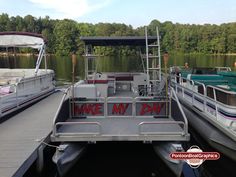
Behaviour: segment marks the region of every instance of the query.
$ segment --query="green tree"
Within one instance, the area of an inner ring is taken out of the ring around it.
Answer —
[[[55,37],[55,46],[56,54],[63,55],[69,55],[69,54],[78,50],[78,48],[77,43],[78,45],[79,30],[78,30],[76,22],[71,20],[65,19],[64,20],[58,21],[56,22],[55,27],[53,32]]]
[[[0,15],[0,31],[7,31],[11,30],[10,20],[8,14],[4,13]]]

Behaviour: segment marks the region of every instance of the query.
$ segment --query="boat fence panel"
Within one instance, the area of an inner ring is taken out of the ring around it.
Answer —
[[[167,135],[165,134],[174,135],[182,135],[185,133],[182,131],[186,129],[184,122],[180,121],[157,121],[153,122],[143,122],[139,124],[139,134],[142,135],[149,135],[159,134]],[[179,125],[179,128],[174,130],[170,128],[173,125]],[[160,131],[160,127],[156,125],[161,125],[162,131]]]
[[[26,104],[33,101],[34,100],[41,96],[40,94],[44,94],[51,86],[51,81],[53,77],[53,73],[48,73],[50,74],[36,76],[34,77],[23,78],[19,81],[13,84],[9,84],[0,86],[0,117],[2,117],[22,107]]]
[[[108,97],[107,100],[107,104],[106,102],[107,108],[107,116],[110,117],[132,117],[133,115],[133,107],[134,101],[132,97]]]
[[[169,103],[169,101],[158,101],[150,99],[148,100],[144,100],[146,101],[141,100],[137,100],[136,103],[136,116],[140,116],[139,117],[143,116],[148,117],[146,116],[160,117],[165,118],[163,117],[168,117]]]
[[[70,100],[70,111],[71,117],[88,117],[86,116],[95,117],[102,117],[106,116],[103,114],[105,113],[104,108],[105,108],[104,103],[105,103],[104,98],[100,98],[96,99],[88,99],[74,100]]]
[[[75,100],[70,100],[70,109],[71,117],[78,118],[90,118],[94,117],[98,118],[111,117],[152,117],[159,118],[157,117],[166,118],[169,116],[169,100],[165,101],[161,100],[156,100],[151,97],[149,98],[142,99],[138,97],[137,98],[127,97],[109,97],[106,99],[102,98],[92,99],[81,99],[81,101]]]
[[[91,135],[95,136],[96,135],[100,135],[101,133],[101,127],[100,123],[96,122],[57,122],[55,126],[55,130],[59,130],[57,132],[57,136],[64,135],[64,136],[77,135],[77,136],[82,135]],[[63,132],[59,131],[61,130],[57,128],[63,125]],[[80,131],[75,131],[75,130],[79,130]]]
[[[57,112],[54,120],[52,138],[53,141],[97,141],[185,141],[189,140],[188,127],[187,120],[182,111],[176,96],[171,89],[172,94],[171,99],[152,97],[112,97],[104,98],[100,97],[96,98],[68,98],[69,114],[68,119],[61,119],[62,112]],[[62,100],[64,102],[67,93],[66,93]],[[63,110],[64,103],[60,106]],[[178,115],[174,111],[179,112]]]

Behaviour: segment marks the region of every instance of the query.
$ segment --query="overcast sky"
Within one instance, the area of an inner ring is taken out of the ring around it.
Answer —
[[[232,22],[236,22],[236,0],[0,0],[0,13],[7,13],[11,16],[15,16],[17,15],[24,16],[29,14],[38,17],[44,17],[47,15],[54,19],[61,19],[68,18],[80,22],[99,23],[97,22],[124,23],[135,27],[147,25],[154,19],[156,19],[162,22],[167,21],[171,21],[175,23],[204,24],[207,23],[214,24],[218,24]]]

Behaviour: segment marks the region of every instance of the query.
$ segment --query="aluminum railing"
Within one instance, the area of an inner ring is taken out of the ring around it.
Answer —
[[[71,88],[68,88],[65,92],[58,109],[55,115],[53,122],[53,137],[63,135],[67,136],[74,135],[84,135],[88,134],[93,135],[99,135],[101,131],[102,125],[98,122],[95,121],[91,122],[85,120],[85,121],[76,122],[78,121],[69,122],[58,122],[57,118],[64,102]],[[170,90],[170,98],[174,99],[174,101],[176,101],[178,109],[180,112],[181,117],[179,119],[181,120],[177,121],[173,116],[173,120],[165,119],[167,120],[153,121],[144,121],[138,124],[139,133],[140,135],[145,134],[145,135],[152,134],[159,134],[157,135],[163,134],[167,135],[167,134],[171,135],[176,134],[176,133],[177,132],[147,132],[149,131],[142,132],[141,128],[145,125],[149,124],[154,126],[158,124],[169,125],[174,124],[178,124],[183,129],[177,133],[182,135],[180,136],[188,135],[188,122],[183,110],[178,100],[178,98],[172,87]],[[122,115],[121,117],[125,118],[126,117],[139,117],[136,113],[136,104],[141,103],[153,103],[158,101],[160,100],[152,100],[156,98],[157,97],[138,97],[134,98],[130,97],[110,97],[106,98],[98,98],[92,100],[97,100],[100,102],[102,101],[100,100],[104,100],[104,113],[102,117],[112,118],[113,117],[118,117],[116,116],[109,115],[108,110],[108,104],[115,103],[124,103],[124,102],[132,105],[132,115]],[[94,133],[95,132],[80,132],[76,133],[72,132],[63,133],[59,131],[59,127],[62,126],[77,126],[75,125],[84,126],[82,125],[87,126],[91,125],[92,126],[96,125],[99,126],[99,131]],[[170,99],[166,101],[160,101],[169,105],[168,113],[165,114],[167,115],[163,115],[161,116],[166,116],[170,118],[171,114],[171,99]],[[93,103],[93,101],[91,100],[87,102],[88,101],[83,100],[79,101],[75,99],[76,100],[71,102],[74,103]],[[99,118],[102,116],[86,116],[87,118],[91,117],[95,118]],[[140,116],[141,117],[153,117],[153,115],[146,115],[144,116]]]
[[[16,100],[15,104],[16,102],[16,108],[18,108],[20,103],[20,99],[19,96],[20,98],[19,91],[19,86],[25,87],[24,86],[25,84],[33,81],[39,80],[45,78],[47,78],[48,75],[53,75],[51,74],[45,74],[47,75],[42,75],[36,76],[32,78],[26,78],[22,79],[18,82],[14,84],[4,85],[6,86],[1,86],[1,88],[8,87],[13,87],[11,88],[15,91],[8,93],[10,94],[1,95],[0,98],[0,117],[5,115],[6,114],[8,113],[3,114],[2,109],[3,109],[3,105],[10,97],[10,99],[14,99]],[[14,95],[15,93],[15,97],[13,97]]]
[[[76,101],[70,100],[70,105],[77,104],[95,104],[99,103],[103,104],[103,114],[101,115],[89,115],[85,117],[94,117],[98,118],[105,117],[117,117],[117,115],[114,115],[109,114],[109,105],[118,104],[120,103],[125,104],[130,104],[131,110],[132,108],[131,114],[118,115],[120,117],[153,117],[153,115],[141,115],[137,114],[137,107],[136,109],[137,104],[142,103],[163,103],[169,107],[171,106],[170,100],[158,100],[154,99],[157,97],[134,97],[136,98],[130,97],[110,97],[106,98],[102,97],[98,97],[93,99],[88,99],[79,101],[75,100]],[[170,117],[170,109],[168,109],[168,111],[161,115],[159,116],[163,116]],[[71,112],[70,117],[77,117],[76,114],[73,114],[72,111]],[[70,106],[70,111],[71,109],[71,107]]]
[[[181,121],[157,121],[153,122],[153,121],[151,122],[143,122],[139,123],[139,134],[142,135],[152,135],[156,134],[161,135],[159,134],[168,135],[174,135],[179,134],[183,136],[187,134],[188,133],[187,130],[188,125],[185,123]],[[151,131],[153,132],[147,131],[142,131],[142,127],[146,125],[160,125],[160,124],[164,126],[164,125],[168,125],[173,124],[179,125],[185,130],[183,131],[170,132],[165,131],[159,132]]]
[[[78,136],[82,135],[80,136],[89,135],[94,136],[101,135],[102,128],[100,123],[98,122],[57,122],[53,128],[53,135],[56,136],[64,135],[65,136]],[[90,129],[90,131],[76,132],[75,131],[71,132],[70,131],[61,133],[59,132],[57,132],[57,127],[60,126],[73,126],[71,125],[76,126],[85,126],[89,125],[90,126],[94,126],[98,127],[97,131],[94,131],[95,130],[93,127],[93,132],[92,133]]]
[[[210,115],[216,118],[214,119],[218,122],[219,122],[218,117],[218,112],[219,108],[223,108],[228,109],[235,110],[235,114],[236,112],[236,106],[229,105],[221,102],[218,99],[216,92],[219,91],[225,94],[229,94],[235,96],[236,96],[236,92],[232,91],[225,90],[211,85],[207,85],[207,86],[203,83],[196,81],[195,81],[175,75],[173,76],[172,74],[171,79],[173,82],[174,80],[174,88],[176,93],[180,92],[178,90],[180,89],[182,93],[182,97],[185,98],[185,93],[188,92],[192,94],[192,96],[191,105],[195,105],[195,103],[194,99],[196,98],[200,98],[202,99],[204,104],[202,110],[199,106],[198,109],[199,109],[205,113],[209,114],[209,113],[206,109],[206,104],[209,103],[214,103],[215,109],[215,115],[213,114]],[[203,93],[197,93],[199,92],[194,90],[194,86],[202,86],[203,88]],[[209,88],[212,89],[213,94],[213,98],[212,98],[207,95],[207,91]],[[192,87],[191,88],[183,85],[184,82],[183,81],[185,80],[187,84],[187,82],[191,83]],[[233,121],[232,121],[228,128],[232,129]],[[177,77],[179,81],[179,83],[177,83],[177,82]]]
[[[236,97],[236,92],[223,89],[211,85],[207,85],[207,87],[204,83],[196,81],[195,81],[175,75],[175,76],[172,76],[172,80],[173,78],[174,77],[175,83],[176,83],[180,86],[181,86],[182,91],[183,89],[187,89],[192,92],[190,93],[198,94],[202,95],[205,99],[209,99],[212,100],[217,103],[223,105],[227,107],[235,107],[236,109],[236,106],[226,104],[219,101],[218,100],[216,95],[216,91],[218,91],[222,92],[226,94],[235,95]],[[194,91],[194,86],[199,86],[200,84],[203,88],[203,93],[196,93],[196,91]],[[213,89],[213,93],[214,97],[212,98],[207,95],[207,88],[211,88]],[[183,86],[184,81],[185,79],[186,83],[188,82],[192,83],[189,85],[192,85],[192,89],[188,88],[185,86]],[[177,83],[177,78],[179,78],[180,83]],[[177,92],[177,87],[175,87],[175,91]],[[183,90],[182,93],[184,93]]]
[[[67,88],[64,92],[64,93],[60,103],[55,115],[53,121],[53,128],[54,130],[54,126],[57,122],[57,119],[61,109],[66,98],[68,94],[71,89],[71,87]]]

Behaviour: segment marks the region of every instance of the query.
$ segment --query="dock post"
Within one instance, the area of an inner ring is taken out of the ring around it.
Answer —
[[[42,174],[44,167],[44,155],[43,150],[44,152],[45,145],[41,143],[42,144],[38,147],[37,152],[38,155],[36,168],[39,174]]]

